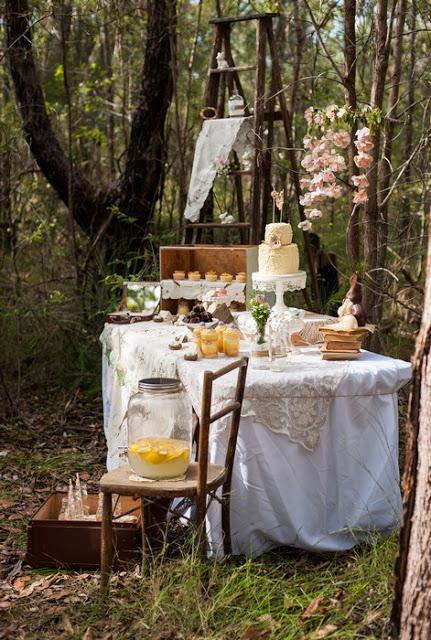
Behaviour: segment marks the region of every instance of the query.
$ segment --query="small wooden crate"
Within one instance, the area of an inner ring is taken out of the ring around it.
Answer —
[[[190,271],[199,271],[204,279],[206,272],[214,270],[219,274],[226,272],[234,275],[240,272],[245,272],[247,276],[246,296],[249,297],[252,291],[252,273],[258,270],[258,247],[254,245],[184,245],[160,247],[160,280],[172,279],[174,270],[184,270],[186,274]],[[171,300],[161,300],[161,308],[176,312],[177,301]]]
[[[35,568],[47,567],[77,569],[96,569],[100,567],[101,521],[75,521],[57,520],[61,508],[62,498],[67,495],[61,492],[57,492],[50,495],[46,501],[38,510],[32,518],[28,526],[26,562]],[[138,560],[139,556],[140,534],[140,502],[130,497],[120,496],[121,512],[126,513],[133,509],[132,514],[137,516],[137,522],[114,522],[113,528],[115,559],[117,563],[133,562]],[[98,495],[89,495],[88,499],[91,513],[96,513]]]

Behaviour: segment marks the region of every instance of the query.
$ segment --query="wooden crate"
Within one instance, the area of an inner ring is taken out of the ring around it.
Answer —
[[[222,245],[212,244],[210,245],[184,245],[160,247],[160,280],[171,279],[175,270],[184,270],[186,274],[190,271],[200,271],[203,278],[207,271],[215,270],[219,274],[226,272],[234,275],[239,272],[246,272],[247,278],[246,296],[249,296],[252,290],[251,274],[258,270],[258,247],[254,245]],[[177,301],[171,300],[161,300],[161,308],[176,312]]]
[[[35,568],[46,567],[78,569],[98,569],[100,565],[101,522],[91,521],[75,521],[57,520],[61,508],[62,498],[67,495],[61,492],[57,492],[50,495],[32,518],[28,526],[27,537],[27,549],[26,562]],[[115,556],[116,563],[133,562],[139,560],[140,530],[140,502],[130,497],[120,496],[122,514],[134,509],[133,513],[138,519],[136,523],[117,522],[113,524]],[[91,514],[96,512],[98,499],[98,495],[88,495]]]

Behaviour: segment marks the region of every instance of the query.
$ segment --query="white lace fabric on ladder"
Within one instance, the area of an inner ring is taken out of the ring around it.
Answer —
[[[217,162],[227,162],[231,150],[236,151],[240,159],[246,151],[252,149],[252,127],[253,117],[236,117],[210,120],[204,120],[196,145],[191,177],[190,181],[186,208],[183,216],[191,222],[198,222],[199,214],[216,177],[217,167]]]

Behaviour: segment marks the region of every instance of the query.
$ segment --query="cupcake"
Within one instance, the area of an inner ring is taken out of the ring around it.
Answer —
[[[238,282],[242,283],[246,283],[247,277],[245,272],[241,272],[237,273],[235,280]]]
[[[201,279],[201,275],[199,271],[190,271],[192,272],[188,272],[188,279],[194,281],[198,281]]]
[[[185,279],[186,275],[185,276],[185,271],[179,270],[175,270],[173,274],[173,279],[178,281],[183,280]]]
[[[211,270],[205,273],[205,277],[206,281],[213,282],[215,282],[217,279],[217,274],[216,272]]]
[[[222,273],[220,276],[220,281],[226,283],[231,283],[233,278],[232,274],[228,273]]]

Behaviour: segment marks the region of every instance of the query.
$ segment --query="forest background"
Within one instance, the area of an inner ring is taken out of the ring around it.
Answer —
[[[292,118],[292,138],[298,165],[304,156],[305,109],[347,104],[352,110],[370,108],[374,119],[369,201],[355,208],[348,182],[355,173],[353,144],[349,145],[342,197],[324,203],[325,216],[312,224],[326,251],[336,253],[341,287],[323,309],[332,311],[347,289],[349,275],[355,267],[362,273],[368,314],[378,327],[377,349],[410,360],[423,309],[430,198],[429,172],[431,12],[429,0],[281,0],[277,2],[230,0],[5,0],[0,19],[0,446],[0,553],[0,608],[8,611],[6,637],[148,637],[164,640],[185,638],[350,638],[387,637],[397,539],[394,535],[335,558],[282,550],[254,562],[204,564],[189,554],[167,568],[162,560],[147,580],[132,573],[115,577],[109,613],[98,601],[98,574],[31,575],[23,568],[26,523],[49,491],[62,488],[77,470],[95,492],[105,461],[100,395],[101,332],[105,315],[118,304],[122,279],[158,279],[158,247],[182,241],[184,210],[206,80],[212,37],[211,17],[280,10],[275,29],[286,99]],[[285,189],[286,205],[303,256],[303,237],[284,132],[277,126],[272,151],[274,189]],[[231,34],[235,63],[249,65],[254,59],[256,44],[252,24],[246,23]],[[229,176],[218,176],[213,199],[213,219],[226,210],[236,214]],[[253,71],[242,78],[246,96],[253,102]],[[401,392],[401,439],[403,443],[407,393]],[[224,241],[227,233],[222,230],[204,239]],[[360,121],[350,122],[352,140]],[[406,466],[415,471],[416,457]],[[240,241],[234,231],[229,241]]]
[[[255,11],[281,10],[276,30],[286,97],[292,116],[294,144],[299,162],[304,155],[302,139],[308,128],[303,113],[308,106],[324,108],[330,104],[379,107],[383,116],[378,131],[376,193],[383,205],[373,212],[373,202],[356,208],[356,238],[345,238],[352,207],[350,192],[324,206],[326,216],[313,225],[326,249],[337,253],[342,298],[352,266],[368,271],[367,289],[378,292],[378,321],[386,350],[408,357],[420,321],[427,233],[426,212],[430,204],[429,162],[430,4],[422,0],[378,3],[379,16],[374,2],[256,2],[184,0],[155,2],[58,1],[54,2],[8,2],[6,9],[30,10],[28,23],[14,22],[0,21],[2,45],[0,76],[0,228],[2,248],[0,296],[1,314],[1,389],[10,410],[18,403],[25,386],[54,385],[99,390],[99,335],[105,313],[117,304],[121,278],[157,278],[158,246],[180,242],[194,146],[201,124],[200,113],[212,38],[209,20],[216,15],[241,15]],[[285,188],[288,208],[295,226],[299,221],[282,128],[276,127],[273,155],[273,188]],[[256,53],[253,22],[234,29],[232,40],[237,65],[250,63]],[[215,191],[214,218],[226,209],[235,212],[226,176],[219,178]],[[27,109],[39,86],[44,93],[46,116]],[[253,100],[253,73],[242,74],[246,96]],[[377,237],[374,257],[367,252],[367,228]],[[32,83],[31,91],[22,88],[19,77]],[[296,240],[301,243],[302,232],[295,230]],[[32,140],[33,155],[24,137]],[[14,80],[20,103],[14,98]],[[24,133],[23,120],[31,123]],[[386,26],[378,31],[382,17]],[[35,63],[29,64],[29,49]],[[385,222],[378,228],[379,215]],[[233,231],[229,240],[238,241]]]

